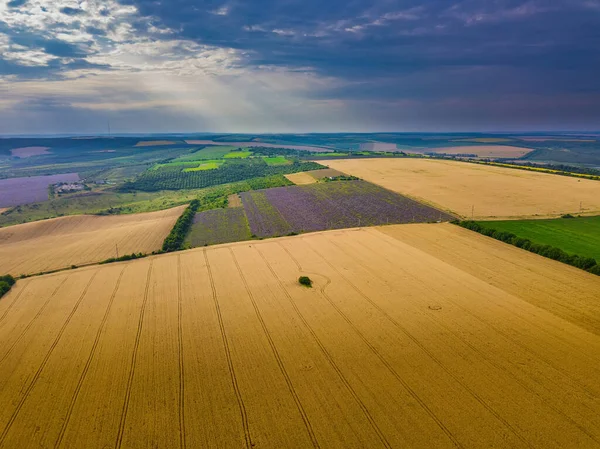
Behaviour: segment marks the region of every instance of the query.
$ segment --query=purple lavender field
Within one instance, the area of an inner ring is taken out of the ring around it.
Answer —
[[[197,213],[194,219],[194,223],[186,240],[187,243],[194,247],[246,240],[251,238],[250,231],[247,218],[243,208],[237,207],[235,208],[215,209]]]
[[[418,222],[448,221],[454,219],[451,215],[364,181],[340,181],[301,186],[293,186],[246,192],[241,194],[243,204],[246,211],[252,234],[258,237],[266,237],[279,236],[296,233],[364,226]]]
[[[72,182],[80,179],[77,173],[68,173],[64,174],[4,179],[0,180],[0,207],[11,207],[36,202],[44,201],[48,199],[48,185],[61,182]]]

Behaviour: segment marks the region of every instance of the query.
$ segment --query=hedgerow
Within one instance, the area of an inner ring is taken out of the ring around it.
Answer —
[[[174,227],[166,238],[163,243],[162,250],[166,252],[176,251],[182,249],[185,238],[190,229],[190,228],[193,223],[194,217],[200,205],[200,203],[198,199],[192,201],[175,223]]]
[[[141,253],[142,252],[138,253],[134,253],[127,255],[116,257],[110,258],[103,261],[99,262],[99,264],[105,264],[117,262],[122,261],[127,261],[147,257],[147,254]]]
[[[549,245],[539,244],[505,231],[498,231],[494,229],[485,227],[474,221],[456,221],[455,223],[464,228],[472,230],[481,234],[504,242],[531,252],[587,271],[593,274],[600,275],[600,266],[594,258],[569,254],[559,248]]]

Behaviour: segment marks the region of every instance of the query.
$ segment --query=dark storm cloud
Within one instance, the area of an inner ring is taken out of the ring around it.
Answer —
[[[369,115],[390,121],[389,116],[406,118],[406,108],[415,111],[415,120],[447,114],[449,123],[463,118],[500,127],[506,127],[529,116],[536,116],[554,124],[567,117],[575,117],[589,125],[600,125],[600,110],[594,104],[600,93],[600,0],[327,0],[167,0],[120,0],[119,4],[135,6],[137,19],[129,22],[138,37],[192,42],[205,46],[238,50],[244,56],[239,61],[249,72],[267,67],[336,78],[339,82],[304,93],[311,99],[344,101]],[[48,62],[45,71],[53,77],[76,66],[84,66],[95,47],[84,43],[72,44],[22,30],[5,31],[13,43],[32,48],[41,48],[47,54],[57,58]],[[24,67],[14,60],[0,61],[0,73],[27,77],[44,76],[44,67]],[[116,24],[101,29],[86,22],[81,27],[98,40],[115,30]],[[65,6],[60,12],[78,21],[85,12]],[[171,49],[183,58],[188,56],[189,46],[184,45]],[[109,16],[112,10],[99,8],[96,15]],[[8,6],[24,5],[22,0],[12,0]],[[4,27],[0,15],[0,34]]]
[[[300,69],[310,67],[320,74],[339,77],[345,80],[363,82],[375,79],[387,80],[385,84],[393,84],[393,79],[418,74],[438,83],[445,83],[448,75],[450,86],[462,84],[451,78],[469,75],[469,70],[482,69],[490,89],[508,90],[521,88],[514,72],[522,72],[522,82],[540,90],[539,80],[547,89],[576,90],[581,83],[587,89],[600,87],[593,74],[600,73],[600,9],[593,1],[467,1],[451,3],[447,1],[374,1],[266,0],[243,2],[172,0],[166,3],[149,0],[133,0],[142,14],[160,18],[160,22],[176,31],[179,37],[207,44],[230,47],[250,52],[249,62],[256,65],[270,65]],[[512,87],[503,82],[508,72]],[[367,86],[366,90],[374,90],[377,86]],[[574,72],[565,77],[565,70]]]

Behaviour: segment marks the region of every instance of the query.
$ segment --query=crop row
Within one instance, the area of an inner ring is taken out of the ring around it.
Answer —
[[[197,213],[186,241],[193,247],[247,240],[251,238],[250,230],[247,218],[243,208],[237,206],[236,208],[216,209]]]
[[[221,167],[211,170],[184,172],[181,167],[164,167],[157,170],[150,170],[143,173],[135,180],[125,183],[120,189],[125,192],[138,190],[145,191],[195,189],[261,177],[287,174],[324,168],[315,162],[295,162],[289,165],[273,166],[268,164],[261,158],[239,160],[229,160]]]
[[[244,192],[241,196],[248,218],[252,234],[258,237],[265,237],[331,229],[399,223],[443,221],[449,221],[453,217],[443,212],[377,186],[363,181],[345,181],[299,186],[284,187],[260,191]]]

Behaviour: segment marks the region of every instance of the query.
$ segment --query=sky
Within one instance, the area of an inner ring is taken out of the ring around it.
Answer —
[[[263,133],[276,132],[477,131],[600,130],[600,0],[519,1],[515,0],[208,0],[0,0],[0,134],[105,133],[109,125],[114,133],[217,132]]]

